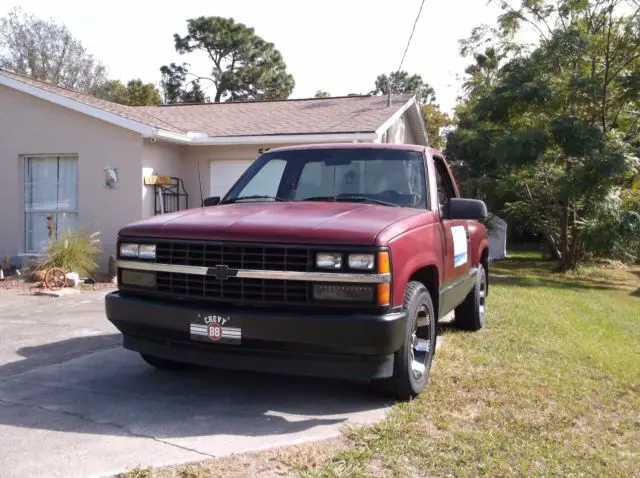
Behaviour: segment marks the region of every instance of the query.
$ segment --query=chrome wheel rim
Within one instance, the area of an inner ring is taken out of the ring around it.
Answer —
[[[479,301],[479,314],[481,323],[484,323],[485,319],[486,307],[486,275],[483,273],[481,273],[480,280],[478,285]]]
[[[430,337],[431,318],[428,310],[426,306],[422,305],[418,310],[416,321],[410,339],[410,358],[412,375],[417,380],[421,380],[425,377],[429,363],[431,352],[431,345],[430,340],[419,337],[418,330],[420,329],[420,336]]]

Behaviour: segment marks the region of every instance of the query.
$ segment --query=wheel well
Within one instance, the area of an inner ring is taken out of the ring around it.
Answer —
[[[429,292],[433,303],[434,311],[437,317],[439,314],[439,278],[437,266],[430,265],[422,268],[414,272],[408,281],[417,281],[423,284]]]
[[[489,263],[488,250],[489,249],[485,248],[482,253],[481,256],[481,263],[483,266],[486,272],[486,294],[488,297],[489,293]]]

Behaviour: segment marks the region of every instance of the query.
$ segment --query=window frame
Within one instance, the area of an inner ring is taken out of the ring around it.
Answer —
[[[437,183],[439,178],[443,183],[443,187],[447,196],[447,201],[453,198],[459,198],[459,192],[453,179],[449,169],[443,157],[433,154],[434,172],[436,183],[436,196],[438,208],[442,217],[444,212],[442,209],[442,204],[440,203],[439,192],[440,184]],[[447,189],[448,189],[451,194],[447,194]]]
[[[274,159],[284,159],[287,163],[283,171],[282,179],[289,175],[296,188],[300,179],[302,170],[307,161],[298,161],[289,159],[287,155],[294,150],[286,150],[282,152],[278,151],[271,151],[261,154],[257,159],[238,179],[221,200],[222,203],[232,198],[240,196],[240,192],[245,188],[247,184],[260,170],[264,164]],[[425,210],[430,210],[431,204],[431,200],[429,192],[429,173],[426,162],[425,153],[420,151],[407,151],[408,153],[417,154],[421,163],[420,170],[424,182],[421,182],[424,193],[424,206],[415,207],[412,209]],[[328,151],[332,154],[336,154],[340,152],[351,154],[354,152],[354,148],[334,148],[326,150],[320,149],[314,149],[302,150],[306,152]],[[284,193],[289,185],[281,179],[277,192],[277,197],[285,197]],[[284,153],[282,157],[278,155]]]
[[[26,154],[20,155],[22,166],[22,215],[23,225],[22,229],[23,235],[23,250],[25,254],[40,254],[42,251],[29,246],[32,241],[33,229],[30,232],[27,228],[29,223],[28,218],[28,214],[38,214],[53,215],[55,219],[56,233],[56,238],[60,236],[59,216],[65,213],[76,218],[76,224],[79,217],[79,155],[76,153],[64,153],[46,154]],[[29,166],[30,160],[37,160],[40,159],[55,159],[57,166],[56,191],[58,197],[55,198],[56,205],[56,210],[46,209],[39,210],[28,207],[27,200],[27,193],[29,185]],[[69,159],[73,160],[76,170],[76,180],[72,190],[73,194],[75,207],[71,210],[61,211],[59,207],[59,200],[60,178],[59,172],[61,159]]]

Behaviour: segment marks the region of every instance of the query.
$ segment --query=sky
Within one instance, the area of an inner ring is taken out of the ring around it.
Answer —
[[[354,93],[364,94],[372,90],[377,74],[395,71],[398,67],[422,0],[327,0],[312,2],[308,0],[193,0],[167,3],[164,8],[159,1],[132,0],[89,1],[85,0],[0,0],[0,17],[19,4],[25,12],[66,25],[74,37],[81,41],[87,50],[107,66],[110,78],[125,81],[135,78],[158,84],[160,76],[159,69],[163,64],[189,62],[194,73],[206,75],[211,69],[205,56],[180,55],[175,52],[173,33],[186,34],[186,20],[199,16],[217,16],[230,17],[251,27],[265,40],[274,43],[283,55],[288,70],[294,77],[296,85],[291,98],[311,97],[319,89],[336,96]],[[496,6],[487,4],[487,0],[426,0],[402,69],[419,74],[435,89],[437,102],[444,111],[451,111],[460,92],[460,76],[471,60],[458,56],[458,40],[467,37],[473,27],[483,23],[494,23],[499,13]]]

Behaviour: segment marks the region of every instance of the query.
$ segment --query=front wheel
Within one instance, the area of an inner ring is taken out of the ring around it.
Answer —
[[[436,344],[436,324],[432,300],[428,291],[422,283],[414,281],[408,284],[405,291],[404,307],[407,312],[404,344],[394,355],[394,374],[388,384],[394,397],[399,400],[408,400],[417,396],[427,384]]]
[[[465,299],[455,310],[455,324],[462,329],[472,331],[476,331],[484,327],[486,323],[486,306],[487,284],[487,272],[481,263],[478,267],[475,284]]]

